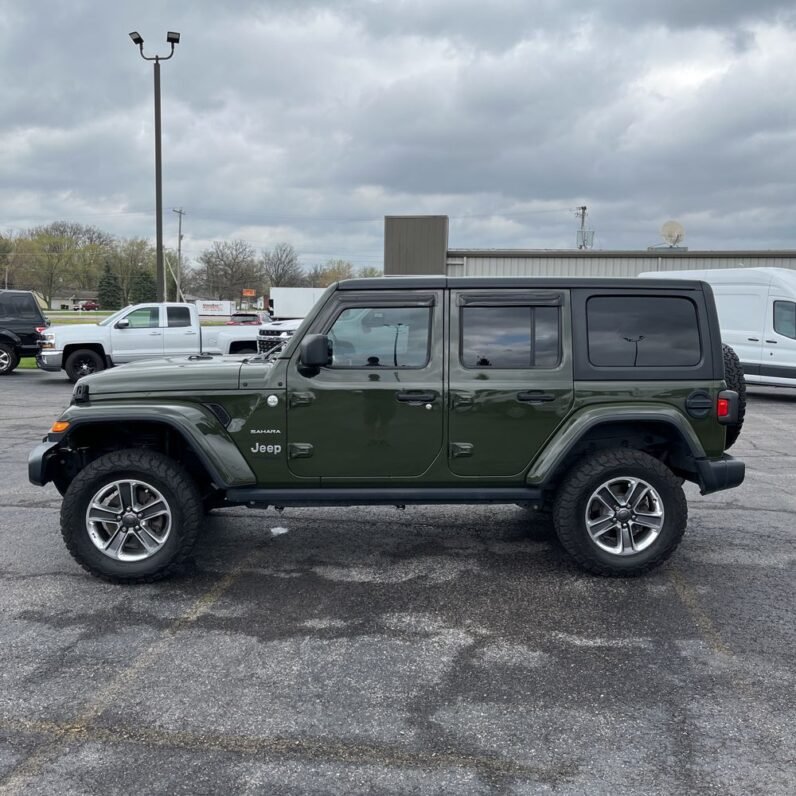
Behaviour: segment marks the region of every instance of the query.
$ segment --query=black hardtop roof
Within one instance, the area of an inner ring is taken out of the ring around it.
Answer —
[[[19,289],[12,289],[0,288],[0,294],[8,293],[9,294],[21,294],[34,296],[33,295],[32,291],[23,290]]]
[[[347,280],[337,283],[337,290],[374,290],[397,289],[407,290],[426,289],[489,289],[532,288],[549,289],[553,288],[622,289],[640,290],[646,292],[650,290],[704,290],[704,282],[699,280],[639,278],[635,277],[613,278],[587,277],[540,277],[536,276],[520,277],[495,277],[393,276],[388,277],[360,278]]]

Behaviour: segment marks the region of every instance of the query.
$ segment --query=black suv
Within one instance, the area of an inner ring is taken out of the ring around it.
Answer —
[[[34,357],[39,353],[42,341],[41,331],[49,325],[42,313],[32,292],[26,291],[0,289],[0,376],[9,374],[16,368],[21,357]]]

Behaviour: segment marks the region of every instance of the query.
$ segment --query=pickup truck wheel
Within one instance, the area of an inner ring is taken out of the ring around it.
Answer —
[[[91,574],[115,583],[138,583],[153,582],[171,574],[192,550],[202,521],[202,501],[193,479],[177,462],[156,451],[135,449],[116,451],[103,455],[79,472],[67,489],[61,509],[61,531],[69,552]]]
[[[105,363],[102,357],[94,351],[90,349],[80,349],[71,353],[68,357],[65,364],[65,370],[68,377],[71,382],[75,382],[82,377],[105,369]]]
[[[6,343],[0,343],[0,376],[9,374],[16,368],[19,363],[19,358],[14,348]]]
[[[725,448],[729,449],[737,440],[740,435],[745,416],[746,402],[746,384],[742,366],[736,352],[728,345],[722,344],[725,378],[728,388],[738,393],[739,398],[738,417],[737,422],[727,426]]]
[[[583,569],[602,576],[636,576],[656,568],[672,554],[680,542],[687,524],[687,505],[680,480],[660,461],[641,451],[623,448],[599,452],[584,459],[571,472],[559,487],[554,506],[554,520],[558,536],[565,549]]]

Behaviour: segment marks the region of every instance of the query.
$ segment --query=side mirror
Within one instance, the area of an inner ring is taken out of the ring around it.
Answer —
[[[328,336],[317,334],[309,334],[303,339],[300,345],[300,360],[302,365],[311,368],[317,368],[326,366],[330,364],[332,359],[332,347]]]
[[[115,326],[118,329],[125,329],[129,327],[130,323],[128,319],[127,318],[123,318],[116,323]]]

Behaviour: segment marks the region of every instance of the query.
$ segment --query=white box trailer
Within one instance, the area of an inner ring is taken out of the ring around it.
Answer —
[[[297,319],[304,318],[324,293],[327,288],[299,287],[273,287],[270,291],[271,314],[274,319]]]
[[[743,367],[747,383],[774,386],[796,386],[796,271],[784,268],[763,267],[759,268],[742,268],[644,272],[639,278],[672,279],[692,279],[709,283],[714,294],[723,341],[735,350]]]
[[[196,300],[195,302],[199,316],[227,316],[231,315],[236,311],[235,302],[230,300]]]

